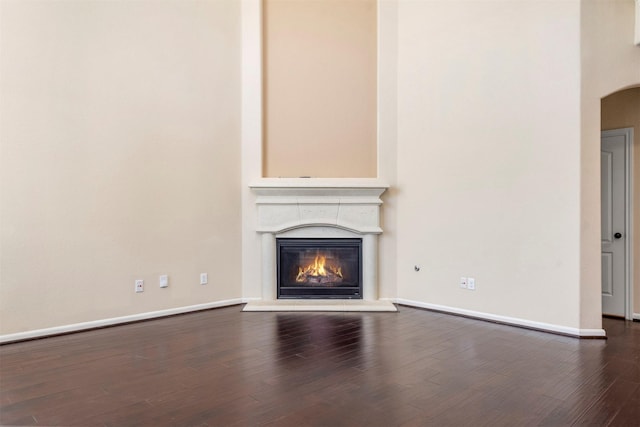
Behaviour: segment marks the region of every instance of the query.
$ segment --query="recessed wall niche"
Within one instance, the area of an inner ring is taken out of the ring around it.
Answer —
[[[264,82],[263,177],[377,177],[377,98],[376,94],[377,68],[377,0],[263,0],[263,64]]]

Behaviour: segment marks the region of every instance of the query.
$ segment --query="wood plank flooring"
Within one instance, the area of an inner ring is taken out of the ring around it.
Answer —
[[[581,340],[401,306],[398,313],[243,313],[241,305],[40,340],[0,346],[0,425],[163,426],[544,426],[592,425],[640,426],[640,324],[604,318],[609,340]]]

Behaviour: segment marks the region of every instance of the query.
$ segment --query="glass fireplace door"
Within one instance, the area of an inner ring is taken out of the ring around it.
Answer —
[[[277,239],[277,295],[279,299],[301,299],[322,298],[345,299],[362,299],[362,239]]]

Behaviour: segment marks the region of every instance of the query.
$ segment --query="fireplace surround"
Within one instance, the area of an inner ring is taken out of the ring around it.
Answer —
[[[255,197],[257,216],[256,232],[261,236],[261,298],[249,300],[244,311],[294,310],[299,311],[329,310],[336,311],[364,310],[369,311],[396,311],[395,307],[389,300],[380,300],[378,293],[378,237],[383,231],[380,224],[381,195],[389,186],[376,179],[272,178],[263,178],[252,183],[250,187]],[[322,298],[318,296],[311,299],[296,297],[278,298],[278,243],[279,239],[358,239],[361,243],[361,289],[360,298]]]

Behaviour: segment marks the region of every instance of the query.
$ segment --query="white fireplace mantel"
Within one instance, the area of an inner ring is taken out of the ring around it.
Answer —
[[[336,178],[264,178],[249,184],[256,197],[257,215],[256,231],[262,235],[262,301],[246,305],[245,311],[294,306],[296,310],[341,310],[360,309],[376,311],[396,311],[390,302],[378,300],[378,235],[383,232],[380,222],[381,196],[389,186],[378,179]],[[363,300],[332,300],[276,301],[276,241],[277,237],[357,237],[362,238],[363,260]]]
[[[382,203],[380,196],[389,186],[373,179],[328,179],[300,178],[294,179],[266,178],[251,184],[250,187],[257,196],[258,218],[257,231],[261,233],[279,233],[295,228],[315,226],[336,227],[362,234],[379,234],[383,231],[380,226],[380,207]]]

